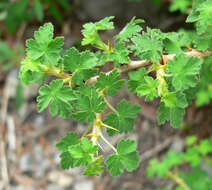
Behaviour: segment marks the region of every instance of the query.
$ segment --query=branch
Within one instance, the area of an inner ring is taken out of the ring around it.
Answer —
[[[118,67],[118,72],[122,73],[125,72],[137,69],[141,67],[143,67],[147,66],[151,64],[151,62],[146,60],[141,60],[137,61],[131,61],[128,65],[124,65],[119,68]],[[208,56],[211,52],[209,51],[201,52],[194,49],[193,49],[190,51],[185,53],[185,55],[190,56],[199,57],[199,58]],[[176,55],[177,54],[169,54],[167,55],[162,55],[162,58],[163,64],[166,64],[168,60],[172,60]],[[99,75],[95,76],[86,81],[86,83],[91,84],[95,83],[97,80],[98,76]],[[109,75],[108,74],[113,71],[110,71],[105,74]]]
[[[118,72],[122,73],[125,72],[136,69],[138,69],[138,68],[147,66],[151,64],[149,61],[144,60],[141,60],[137,61],[131,61],[128,65],[124,65],[119,68],[118,67]],[[96,75],[98,76],[95,76],[86,81],[86,83],[91,84],[95,83],[98,80],[96,79],[100,76]],[[106,73],[107,75],[111,72],[113,71],[110,71]]]
[[[170,177],[172,179],[178,184],[182,187],[183,187],[184,190],[191,190],[190,186],[189,188],[188,186],[184,181],[184,180],[173,173],[169,171],[167,175],[169,176],[167,177]]]

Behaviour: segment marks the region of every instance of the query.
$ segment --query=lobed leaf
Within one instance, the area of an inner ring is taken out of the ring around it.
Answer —
[[[120,73],[116,70],[118,69],[115,69],[107,75],[106,73],[102,72],[100,74],[95,85],[96,88],[101,91],[103,90],[107,90],[106,91],[109,96],[114,95],[116,94],[118,90],[119,90],[123,87],[124,83],[124,80],[119,80],[120,78]]]
[[[120,176],[120,174],[124,172],[124,168],[126,168],[127,171],[132,171],[136,169],[139,165],[139,158],[138,153],[136,150],[136,142],[130,139],[125,139],[127,140],[122,139],[118,142],[117,149],[117,154],[110,155],[105,162],[105,163],[107,166],[107,170],[109,170],[112,177],[113,176]]]
[[[50,104],[50,112],[53,116],[58,115],[64,118],[70,117],[71,113],[73,110],[71,103],[75,98],[72,88],[68,86],[64,86],[63,88],[63,80],[59,80],[59,79],[51,82],[50,85],[45,85],[40,88],[39,91],[40,96],[37,97],[38,107],[38,111],[41,112]]]
[[[198,78],[197,74],[199,74],[201,68],[202,60],[196,57],[187,57],[187,56],[183,54],[178,54],[180,55],[175,56],[173,60],[168,61],[168,72],[173,75],[172,80],[172,84],[176,90],[183,90],[187,89],[191,87],[195,87],[197,84]]]

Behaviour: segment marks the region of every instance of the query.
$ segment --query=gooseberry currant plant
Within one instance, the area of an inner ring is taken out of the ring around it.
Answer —
[[[132,131],[136,117],[141,110],[140,106],[124,99],[119,102],[115,107],[111,105],[108,97],[115,95],[126,82],[130,91],[140,96],[145,96],[145,101],[151,101],[155,98],[160,98],[160,105],[158,109],[158,125],[164,124],[168,120],[173,127],[180,127],[186,109],[195,97],[198,106],[208,102],[212,96],[212,80],[211,75],[212,67],[211,63],[212,59],[211,53],[212,47],[212,2],[205,0],[199,1],[195,0],[191,14],[187,17],[187,22],[194,22],[196,27],[195,31],[182,30],[177,32],[164,33],[157,29],[148,28],[145,32],[140,25],[144,20],[133,18],[123,29],[120,33],[114,36],[113,41],[105,43],[98,32],[114,29],[113,16],[104,18],[98,22],[85,24],[82,31],[83,37],[81,45],[95,47],[95,52],[88,50],[80,52],[74,46],[67,50],[63,50],[64,38],[60,37],[53,38],[53,25],[49,23],[44,24],[34,34],[34,38],[26,41],[26,58],[21,62],[20,78],[24,84],[43,81],[48,76],[54,76],[58,78],[39,88],[38,105],[38,111],[41,112],[48,107],[51,114],[66,118],[72,117],[80,122],[87,122],[88,126],[82,136],[76,133],[69,133],[56,144],[57,148],[62,151],[61,156],[61,168],[66,169],[81,166],[85,166],[84,175],[98,175],[106,168],[112,176],[118,176],[126,170],[130,172],[136,169],[139,165],[139,155],[136,149],[136,141],[129,139],[121,139],[116,147],[110,143],[104,135],[104,127],[110,137],[118,133],[128,133]],[[100,139],[104,141],[115,153],[105,159],[100,153],[101,146]],[[113,71],[99,73],[99,67],[109,62],[113,65]],[[119,77],[122,72],[128,72],[130,80],[124,80]],[[103,118],[106,108],[112,110]]]

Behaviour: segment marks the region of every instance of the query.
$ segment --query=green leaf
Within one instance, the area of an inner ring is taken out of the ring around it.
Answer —
[[[177,0],[173,0],[171,4],[170,9],[171,12],[178,11],[178,10],[182,12],[182,13],[186,13],[186,12],[188,8],[191,4],[191,1],[189,0],[179,0],[181,1]]]
[[[65,151],[61,153],[60,156],[61,160],[60,163],[60,167],[65,170],[66,169],[72,168],[75,167],[75,160],[68,151]]]
[[[62,37],[55,37],[57,38],[53,39],[53,26],[51,23],[47,23],[45,24],[39,28],[39,30],[34,33],[34,40],[32,39],[27,40],[26,43],[27,48],[26,51],[27,51],[27,55],[33,60],[37,60],[37,59],[41,60],[46,64],[51,64],[49,65],[56,64],[60,58],[60,54],[64,43],[64,38]]]
[[[161,161],[160,163],[157,159],[154,159],[150,160],[150,161],[148,165],[147,171],[145,172],[147,172],[147,176],[150,177],[152,177],[157,174],[162,177],[166,175],[168,169],[165,164],[164,165]]]
[[[134,121],[138,113],[140,112],[141,108],[139,105],[135,104],[131,103],[133,102],[127,102],[124,98],[117,106],[117,110],[119,114],[119,128],[120,132],[124,132],[126,133],[133,130],[133,127]]]
[[[192,167],[195,167],[199,165],[201,161],[201,160],[198,149],[197,147],[192,147],[190,148],[186,151],[186,152],[184,156],[184,160],[188,162],[190,164],[191,164]]]
[[[197,92],[195,93],[196,99],[196,105],[199,106],[209,103],[212,98],[212,74],[211,76],[212,70],[212,63],[211,65],[212,60],[212,56],[208,56],[204,61],[204,65],[203,63],[200,75],[200,81],[199,83]]]
[[[184,93],[180,92],[169,92],[165,94],[164,94],[161,99],[161,102],[164,102],[165,106],[170,108],[177,107],[182,108],[186,108],[188,105],[187,98],[186,100],[186,95]]]
[[[174,107],[176,104],[177,100],[176,93],[174,92],[167,92],[167,93],[162,95],[161,99],[161,103],[162,101],[164,103],[166,107]]]
[[[169,32],[164,34],[164,38],[163,42],[168,53],[170,54],[174,54],[183,52],[182,49],[182,47],[188,46],[190,42],[189,39],[190,39],[190,35],[184,32]]]
[[[112,23],[111,20],[115,17],[113,16],[109,16],[111,17],[106,17],[98,22],[94,23],[91,22],[89,23],[84,24],[83,27],[82,33],[84,37],[82,41],[82,45],[86,45],[91,44],[91,45],[96,44],[100,41],[100,39],[98,35],[97,31],[104,30],[109,30],[114,29],[113,21]]]
[[[44,110],[50,103],[50,112],[53,116],[58,115],[64,118],[70,117],[71,113],[73,109],[71,103],[75,98],[72,88],[68,86],[64,86],[63,88],[63,80],[55,80],[51,82],[50,85],[46,85],[42,86],[39,90],[40,96],[39,95],[37,99],[38,103],[38,111],[40,112]]]
[[[120,73],[116,70],[118,69],[115,69],[107,75],[106,73],[102,72],[100,74],[95,85],[95,86],[97,89],[103,91],[101,90],[106,90],[108,95],[111,96],[111,95],[115,95],[119,89],[120,90],[123,86],[124,84],[124,80],[119,80],[120,78]]]
[[[176,127],[174,128],[179,127],[182,122],[184,114],[185,114],[185,110],[183,108],[175,107],[170,107],[172,108],[167,107],[162,104],[161,104],[158,110],[158,115],[159,113],[158,120],[159,125],[164,124],[166,121],[170,121],[171,126]]]
[[[67,133],[66,136],[61,139],[56,145],[57,148],[63,152],[60,154],[61,162],[60,160],[60,165],[62,169],[67,169],[75,167],[76,160],[74,159],[68,150],[70,146],[72,146],[78,144],[80,141],[80,136],[76,133]]]
[[[178,165],[182,163],[183,158],[183,154],[175,151],[176,150],[170,150],[166,155],[160,163],[157,159],[150,160],[147,170],[147,176],[150,177],[151,177],[157,174],[161,177],[162,177],[166,176],[168,171],[173,167]]]
[[[88,51],[80,52],[74,47],[71,47],[66,53],[64,57],[64,69],[67,70],[74,72],[74,71],[79,70],[91,69],[97,65],[97,60],[95,56],[92,52]]]
[[[134,16],[131,21],[123,28],[119,34],[115,36],[115,39],[119,39],[121,41],[129,42],[132,37],[136,35],[140,32],[141,32],[142,28],[137,24],[144,23],[144,20],[140,19],[136,19]]]
[[[104,121],[107,124],[112,126],[120,131],[120,133],[126,133],[133,130],[133,127],[135,119],[138,113],[140,112],[141,108],[139,105],[128,102],[124,99],[117,105],[117,109],[118,115],[112,113],[107,115]],[[114,135],[115,133],[115,131],[110,129],[107,129],[108,134],[110,135]]]
[[[173,75],[172,80],[172,84],[176,90],[184,90],[189,88],[190,87],[195,87],[197,83],[198,79],[197,73],[198,74],[199,74],[202,62],[201,59],[200,59],[196,57],[189,57],[183,54],[182,54],[175,56],[173,60],[168,61],[168,72]]]
[[[160,31],[159,30],[147,28],[147,32],[143,32],[142,35],[133,36],[132,41],[134,45],[130,46],[131,50],[135,51],[135,55],[140,57],[142,59],[150,60],[156,63],[157,62],[160,60],[163,48],[162,35]]]
[[[173,149],[169,150],[169,151],[163,159],[163,163],[166,164],[167,169],[170,170],[172,167],[177,166],[181,164],[182,164],[183,160],[183,158],[184,154]]]
[[[77,110],[73,115],[76,119],[82,122],[83,121],[88,120],[88,122],[92,122],[96,117],[95,113],[100,113],[104,111],[106,107],[106,103],[103,101],[102,97],[99,96],[95,89],[91,88],[88,89],[89,93],[87,95],[85,94],[81,94],[77,97],[76,110]]]
[[[112,177],[113,176],[120,176],[122,172],[123,173],[124,169],[125,167],[128,172],[135,170],[139,165],[139,158],[138,153],[136,150],[136,142],[133,140],[129,139],[123,140],[125,139],[121,139],[118,144],[117,147],[117,154],[110,155],[105,162],[105,163],[107,166],[107,170],[109,170]]]
[[[197,137],[195,136],[190,136],[186,138],[185,144],[188,146],[190,146],[195,144],[197,140]]]
[[[140,96],[146,96],[145,100],[147,101],[152,100],[155,98],[153,97],[158,97],[158,93],[157,88],[159,84],[159,80],[154,80],[152,77],[146,76],[144,77],[144,81],[140,83],[137,89],[136,90],[137,94]]]
[[[40,69],[41,62],[32,60],[28,57],[26,57],[21,63],[21,67],[19,73],[19,77],[23,83],[28,85],[31,82],[38,82],[42,81],[45,77],[44,73],[41,72],[41,67]]]
[[[128,73],[130,80],[128,80],[128,87],[131,92],[135,93],[137,88],[144,79],[145,75],[146,77],[147,75],[146,69],[142,67],[143,68],[141,68],[136,71],[130,72]]]
[[[77,84],[80,85],[82,85],[84,82],[85,81],[98,74],[98,68],[95,68],[91,69],[80,69],[75,71],[72,76],[72,81]]]
[[[81,165],[84,166],[88,163],[92,162],[92,158],[97,151],[98,150],[98,146],[97,145],[93,145],[91,140],[89,140],[86,138],[82,138],[81,143],[74,145],[69,147],[68,150],[73,158],[76,159],[77,165]]]
[[[69,146],[75,145],[79,143],[80,141],[80,136],[76,133],[67,133],[66,136],[61,139],[60,142],[57,143],[56,146],[59,150],[63,151],[67,151]]]
[[[196,25],[198,34],[202,34],[207,31],[208,28],[212,26],[210,26],[212,23],[212,2],[210,1],[204,1],[204,2],[193,8],[192,12],[191,13],[188,17],[186,21],[187,22],[197,22],[197,24]]]
[[[107,114],[104,120],[104,123],[114,128],[119,129],[119,117],[114,113],[111,113]],[[112,136],[117,133],[115,131],[108,128],[107,127],[107,132],[109,136]],[[133,125],[132,123],[131,125]]]
[[[197,146],[199,153],[203,155],[204,156],[205,156],[210,153],[212,152],[212,145],[208,139],[203,139],[205,140],[201,140],[200,144]]]
[[[115,45],[114,50],[114,51],[109,54],[109,59],[114,62],[115,66],[120,66],[122,64],[129,64],[130,60],[129,56],[128,56],[130,52],[126,47],[124,43],[120,42],[119,43]]]
[[[88,164],[86,168],[83,172],[84,175],[88,175],[91,176],[95,175],[99,176],[101,171],[105,169],[105,167],[101,165],[101,164],[103,160],[103,156],[98,156],[100,157],[95,158],[95,160]]]

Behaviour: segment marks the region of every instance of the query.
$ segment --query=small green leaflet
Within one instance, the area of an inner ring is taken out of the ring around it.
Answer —
[[[198,148],[196,147],[192,147],[190,148],[186,151],[186,152],[184,156],[184,160],[189,163],[192,167],[195,167],[199,165],[201,161],[201,159],[200,155],[198,151]]]
[[[99,173],[100,171],[104,169],[104,167],[100,166],[100,165],[102,161],[102,157],[94,158],[94,154],[98,151],[98,149],[97,145],[93,145],[91,140],[89,140],[86,138],[80,138],[80,136],[76,133],[67,133],[67,135],[63,138],[56,145],[57,148],[62,151],[61,156],[60,154],[61,160],[60,164],[62,169],[67,169],[82,165],[83,166],[88,166],[84,171],[86,175],[93,175]],[[95,169],[94,166],[99,166]]]
[[[195,87],[197,83],[198,79],[197,73],[198,75],[199,73],[201,68],[202,60],[196,57],[189,57],[183,54],[178,54],[180,55],[176,55],[173,60],[168,61],[168,71],[172,76],[173,74],[172,80],[172,84],[176,90],[184,90],[189,88],[190,87]]]
[[[145,75],[146,77],[147,75],[146,69],[142,67],[143,68],[141,68],[136,71],[130,72],[128,73],[130,80],[128,80],[128,87],[131,92],[135,93],[137,88],[144,79]]]
[[[31,82],[40,82],[43,78],[44,80],[45,76],[43,72],[42,74],[40,67],[41,63],[42,62],[36,61],[31,60],[29,57],[26,57],[21,63],[21,69],[20,67],[19,77],[23,83],[27,85]]]
[[[160,60],[163,48],[162,35],[160,31],[160,30],[153,29],[147,28],[147,32],[143,32],[142,35],[139,35],[132,37],[132,41],[134,45],[131,45],[130,48],[131,50],[135,51],[135,55],[140,57],[142,59],[150,60],[154,62],[158,62]]]
[[[125,26],[117,36],[115,36],[115,39],[119,39],[121,41],[128,42],[131,40],[129,39],[136,35],[140,32],[141,32],[142,28],[137,24],[144,23],[144,20],[140,19],[136,19],[134,16],[131,21]]]
[[[177,0],[173,0],[172,2],[169,10],[173,12],[175,11],[179,11],[178,10],[182,12],[182,13],[186,13],[186,12],[188,8],[191,4],[191,1],[189,0],[179,0],[181,1]]]
[[[61,153],[60,156],[60,160],[61,158],[60,163],[60,167],[65,170],[71,168],[75,167],[75,161],[71,155],[68,151],[65,151]]]
[[[98,74],[98,68],[95,68],[91,69],[80,69],[75,71],[72,75],[72,81],[77,84],[80,85],[82,85],[84,82],[85,81]]]
[[[82,138],[81,141],[81,143],[71,146],[69,146],[68,151],[69,151],[71,155],[76,161],[77,166],[81,165],[84,166],[91,162],[94,155],[97,151],[98,150],[98,146],[97,145],[93,145],[91,140],[89,140],[86,138]]]
[[[118,69],[115,69],[107,75],[106,73],[102,72],[100,74],[95,85],[96,88],[101,91],[103,90],[107,90],[106,91],[109,96],[114,95],[116,94],[118,90],[119,90],[123,87],[124,83],[124,80],[119,80],[120,78],[120,73],[116,70]]]
[[[203,139],[205,140],[202,140],[198,146],[197,145],[198,150],[201,155],[205,156],[210,153],[212,152],[212,147],[210,141],[207,139]]]
[[[183,157],[183,153],[176,152],[176,150],[170,150],[166,155],[161,162],[160,162],[156,159],[151,160],[147,169],[147,176],[151,177],[157,174],[161,177],[164,177],[167,173],[173,166],[180,165],[182,163]]]
[[[107,124],[112,126],[120,131],[120,133],[126,133],[133,130],[133,127],[135,119],[138,113],[140,112],[141,108],[139,105],[134,104],[130,102],[128,102],[124,99],[117,105],[117,109],[118,115],[115,113],[108,113],[104,121]],[[114,135],[115,133],[115,131],[110,129],[107,129],[108,134],[110,135]]]
[[[159,113],[158,120],[159,125],[163,124],[167,121],[170,121],[171,126],[175,127],[175,128],[179,127],[182,122],[184,114],[185,114],[185,110],[183,108],[177,107],[166,107],[165,105],[161,104],[158,110],[158,115]]]
[[[114,62],[115,67],[116,66],[120,66],[122,64],[129,64],[130,60],[129,55],[130,51],[128,50],[123,42],[118,42],[115,46],[113,50],[114,51],[109,52],[105,51],[106,52],[98,52],[97,51],[96,56],[98,59],[98,66],[105,64],[105,63],[111,61],[109,62]]]
[[[67,70],[74,72],[74,71],[79,70],[91,69],[97,65],[97,59],[92,52],[88,51],[80,52],[74,47],[71,47],[66,53],[64,57],[64,69]]]
[[[186,137],[185,143],[187,146],[191,146],[195,144],[196,143],[198,139],[197,140],[197,136],[193,136],[195,135]]]
[[[145,68],[141,68],[137,71],[131,72],[129,74],[130,79],[128,82],[128,87],[130,90],[130,91],[135,93],[135,92],[140,96],[146,96],[146,101],[152,100],[155,98],[153,97],[158,97],[158,92],[157,88],[159,84],[159,82],[157,79],[155,80],[151,77],[147,76],[147,73]]]
[[[97,65],[97,59],[93,53],[89,51],[79,52],[74,46],[67,51],[64,57],[64,63],[63,61],[64,66],[64,70],[72,71],[72,79],[76,84],[80,84],[84,81],[82,80],[86,80],[93,76],[97,74],[98,70],[97,68],[93,68]]]
[[[157,88],[159,84],[159,80],[154,80],[152,77],[146,76],[144,77],[144,81],[140,83],[137,89],[136,90],[138,95],[141,96],[146,96],[145,100],[147,101],[152,100],[155,98],[153,97],[158,97],[158,92]]]
[[[169,92],[165,94],[161,97],[161,102],[164,102],[165,106],[171,108],[176,106],[180,108],[186,108],[188,105],[187,98],[186,100],[186,95],[180,91],[178,92]]]
[[[128,56],[130,52],[126,47],[124,43],[120,42],[119,43],[115,45],[114,50],[114,51],[109,54],[109,60],[110,58],[112,62],[113,61],[115,66],[120,66],[122,64],[129,64],[130,60],[129,56]]]
[[[107,166],[107,170],[109,170],[112,177],[113,176],[120,176],[124,171],[124,169],[125,167],[128,172],[135,170],[139,165],[139,156],[137,151],[136,150],[136,142],[133,140],[129,139],[123,140],[125,139],[121,139],[118,143],[117,148],[117,154],[110,155],[105,162],[105,163]]]
[[[77,96],[77,100],[76,109],[77,110],[73,115],[73,117],[77,119],[79,121],[85,121],[87,118],[88,122],[92,122],[96,117],[95,113],[100,113],[105,110],[106,106],[106,104],[103,100],[102,97],[99,96],[95,89],[91,88],[90,87],[88,95],[84,94],[81,94]]]
[[[193,8],[191,13],[188,17],[186,21],[187,22],[197,22],[197,26],[196,24],[198,34],[203,34],[209,28],[212,23],[212,1],[208,0],[209,1],[205,1],[199,5],[194,8]]]
[[[65,118],[70,117],[71,113],[73,109],[71,103],[75,98],[72,88],[68,86],[64,86],[63,88],[63,80],[55,80],[51,82],[50,85],[45,85],[40,88],[39,91],[40,97],[39,95],[37,99],[38,105],[38,111],[41,112],[50,104],[50,112],[53,116],[57,115],[62,117]]]
[[[100,175],[100,171],[101,173],[105,168],[105,167],[101,165],[103,160],[103,156],[98,156],[100,157],[95,158],[93,161],[88,164],[86,168],[83,172],[84,175],[90,175],[88,176],[98,175],[96,176]]]
[[[69,169],[71,167],[72,169],[75,165],[74,166],[75,161],[74,158],[73,158],[68,150],[69,147],[77,144],[80,142],[80,136],[76,133],[67,133],[67,135],[60,140],[61,141],[56,144],[56,147],[63,152],[60,154],[61,162],[60,160],[60,165],[62,169]]]
[[[94,23],[91,22],[83,25],[83,28],[82,33],[84,37],[82,40],[82,45],[94,44],[98,44],[98,42],[100,39],[98,35],[97,31],[102,30],[109,30],[114,29],[113,21],[112,23],[111,20],[115,17],[113,16],[109,16],[111,17],[107,17],[98,22]]]
[[[80,142],[80,138],[79,134],[75,133],[67,133],[66,136],[61,139],[60,142],[57,143],[56,146],[59,150],[63,151],[67,151],[69,146],[75,145],[79,143]]]
[[[27,50],[26,48],[27,54],[28,57],[29,55],[30,59],[35,60],[39,59],[46,64],[52,65],[57,63],[60,58],[60,54],[64,43],[64,38],[62,37],[55,37],[57,38],[53,39],[53,26],[51,23],[47,23],[45,24],[39,28],[39,30],[34,33],[34,40],[32,39],[27,40],[26,42]]]
[[[212,98],[212,64],[212,56],[207,57],[209,58],[204,59],[204,65],[203,63],[200,75],[201,79],[199,84],[198,86],[198,90],[196,94],[195,92],[196,100],[196,105],[199,106],[209,103]]]
[[[163,43],[167,52],[167,53],[172,54],[180,53],[183,52],[182,47],[188,46],[190,42],[191,43],[190,39],[192,34],[191,35],[188,31],[186,34],[186,31],[183,31],[179,32],[171,32],[162,34],[164,35]]]

